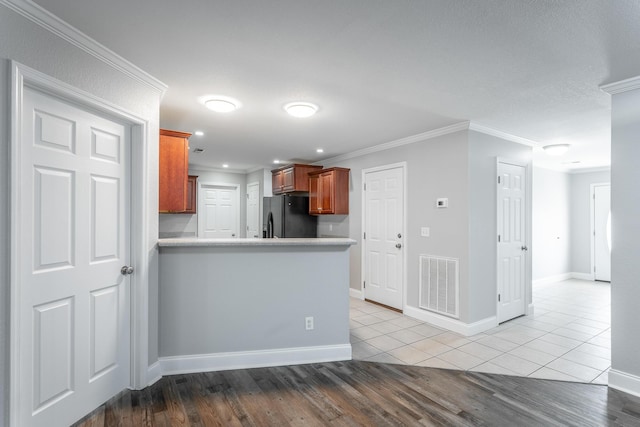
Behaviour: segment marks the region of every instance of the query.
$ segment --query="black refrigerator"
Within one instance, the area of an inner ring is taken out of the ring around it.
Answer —
[[[304,196],[278,195],[280,196],[266,197],[263,198],[263,237],[270,238],[313,238],[317,237],[317,216],[309,215],[309,198]]]

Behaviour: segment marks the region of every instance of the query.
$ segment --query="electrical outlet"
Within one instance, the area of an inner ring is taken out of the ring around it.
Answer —
[[[312,317],[306,317],[305,320],[305,326],[306,330],[313,330],[314,328],[314,318]]]

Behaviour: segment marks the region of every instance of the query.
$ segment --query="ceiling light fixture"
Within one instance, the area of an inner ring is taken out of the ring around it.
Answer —
[[[309,117],[315,114],[318,110],[318,106],[314,104],[305,102],[293,102],[285,105],[284,108],[286,112],[290,115],[294,117],[303,118]]]
[[[323,153],[324,151],[325,150],[321,148],[317,148],[316,151],[318,153]]]
[[[217,95],[205,95],[198,98],[198,101],[204,105],[211,110],[216,112],[223,113],[228,113],[236,110],[241,107],[241,103],[237,100],[233,98],[227,96]]]
[[[548,145],[543,147],[543,149],[546,153],[547,154],[553,156],[559,156],[567,152],[570,147],[570,144],[554,144],[552,145]]]
[[[196,131],[193,133],[197,136],[204,136],[204,132],[202,131]]]
[[[276,159],[272,162],[275,164],[279,164],[280,162],[280,160]]]
[[[225,163],[225,164],[222,165],[223,168],[228,168],[229,166],[229,165]]]

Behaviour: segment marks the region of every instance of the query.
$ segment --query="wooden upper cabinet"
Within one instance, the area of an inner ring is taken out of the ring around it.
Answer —
[[[321,170],[323,166],[318,166],[299,164],[293,164],[272,170],[272,190],[273,194],[281,194],[293,192],[309,192],[308,172]]]
[[[159,212],[164,213],[173,213],[184,212],[187,207],[187,201],[188,193],[187,189],[188,173],[189,144],[187,139],[192,135],[189,133],[160,129],[159,150]]]
[[[349,175],[350,169],[335,167],[309,173],[309,213],[313,215],[322,215],[326,214],[345,215],[349,214]]]
[[[187,199],[186,208],[184,213],[189,214],[197,214],[197,180],[198,176],[189,175],[187,182]]]

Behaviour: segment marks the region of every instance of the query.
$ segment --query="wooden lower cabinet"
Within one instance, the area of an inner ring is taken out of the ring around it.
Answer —
[[[309,173],[309,213],[313,215],[323,215],[327,214],[342,215],[347,215],[349,212],[349,169],[335,167]]]

